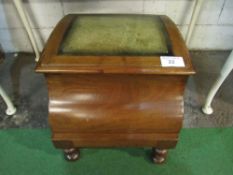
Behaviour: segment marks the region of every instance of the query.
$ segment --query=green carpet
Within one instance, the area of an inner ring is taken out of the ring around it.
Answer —
[[[229,175],[233,175],[233,128],[226,128],[224,129],[183,129],[180,137],[180,141],[175,149],[169,152],[167,163],[162,165],[155,165],[149,161],[150,149],[143,148],[95,149],[83,149],[81,152],[81,159],[76,162],[66,162],[63,158],[61,151],[54,149],[50,141],[50,134],[49,130],[25,129],[0,130],[0,145],[1,149],[0,156],[0,175],[72,175],[144,175]]]

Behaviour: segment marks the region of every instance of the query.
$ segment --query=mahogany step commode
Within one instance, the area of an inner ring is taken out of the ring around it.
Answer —
[[[54,29],[44,49],[35,71],[44,73],[47,81],[49,94],[49,121],[52,132],[52,140],[56,148],[64,149],[65,155],[68,160],[76,160],[79,156],[79,148],[114,147],[153,147],[153,162],[158,163],[163,163],[167,154],[167,150],[176,146],[183,119],[184,110],[183,97],[186,81],[189,75],[194,74],[188,50],[175,24],[166,16],[147,15],[79,14],[72,14],[64,17]]]

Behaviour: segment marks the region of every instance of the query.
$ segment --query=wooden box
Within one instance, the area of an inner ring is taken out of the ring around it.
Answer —
[[[183,95],[186,81],[189,75],[194,74],[189,53],[181,36],[175,24],[167,16],[145,15],[84,15],[72,14],[64,17],[54,29],[44,49],[35,71],[44,73],[47,81],[49,94],[49,121],[52,132],[52,141],[56,147],[64,149],[67,160],[74,160],[78,158],[78,148],[89,147],[154,147],[153,161],[159,163],[165,161],[166,149],[175,147],[182,124],[184,110]],[[176,65],[177,56],[183,61],[184,65]],[[168,59],[168,65],[162,65],[162,59]]]

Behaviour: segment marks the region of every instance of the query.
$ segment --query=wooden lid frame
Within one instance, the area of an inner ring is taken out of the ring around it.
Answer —
[[[69,28],[72,22],[78,14],[71,14],[64,17],[57,25],[49,38],[38,63],[36,69],[37,72],[46,73],[114,73],[137,74],[165,74],[169,75],[172,74],[189,75],[194,73],[190,57],[189,52],[181,35],[175,24],[166,16],[163,15],[159,16],[164,24],[168,34],[170,40],[172,56],[180,56],[184,58],[185,67],[161,67],[160,56],[94,56],[87,56],[65,55],[59,55],[59,49],[62,42],[65,34]]]

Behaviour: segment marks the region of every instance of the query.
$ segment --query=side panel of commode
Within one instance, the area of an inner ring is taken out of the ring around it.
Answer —
[[[46,76],[49,90],[49,122],[51,126],[53,134],[53,140],[56,147],[92,147],[139,146],[153,146],[167,148],[175,146],[179,132],[182,126],[183,112],[183,97],[184,87],[186,80],[186,76],[156,75],[136,75],[114,74],[55,74]]]

